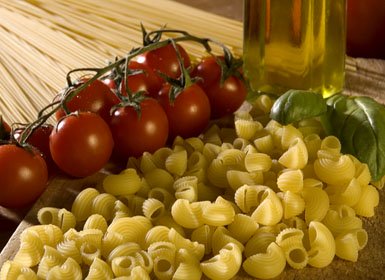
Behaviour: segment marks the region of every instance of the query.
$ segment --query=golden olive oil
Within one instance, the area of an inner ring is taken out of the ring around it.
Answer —
[[[346,0],[244,0],[244,43],[243,48],[244,72],[254,91],[281,94],[290,89],[296,89],[311,90],[322,93],[325,98],[342,90],[344,85],[345,55],[346,29]]]

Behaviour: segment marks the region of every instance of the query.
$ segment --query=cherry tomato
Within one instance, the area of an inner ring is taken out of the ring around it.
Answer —
[[[110,129],[105,121],[97,114],[90,112],[75,112],[60,119],[54,128],[49,138],[49,145],[51,154],[54,161],[60,169],[69,175],[76,177],[85,177],[99,171],[109,161],[114,145]]]
[[[9,140],[9,138],[11,130],[10,126],[4,121],[1,115],[0,116],[0,140]]]
[[[66,104],[70,112],[81,111],[90,111],[99,114],[108,124],[110,117],[110,110],[112,106],[120,102],[120,101],[106,84],[99,80],[94,80],[91,84],[81,91]],[[56,119],[58,120],[66,114],[63,110],[58,110],[56,113]],[[84,78],[79,81],[79,86],[88,80]]]
[[[178,58],[175,50],[172,44],[170,44],[165,46],[142,54],[137,57],[137,61],[148,66],[156,72],[158,71],[174,79],[178,78],[181,74]],[[187,53],[183,47],[179,45],[177,45],[178,50],[182,58],[184,67],[187,68],[191,65],[190,59]]]
[[[27,206],[36,200],[46,188],[48,177],[47,167],[45,161],[36,150],[28,150],[13,144],[0,145],[0,205],[5,207],[16,208]]]
[[[149,67],[145,64],[134,61],[130,61],[128,68],[132,70],[143,70],[144,73],[135,74],[127,76],[128,86],[132,93],[135,93],[139,91],[144,91],[148,96],[156,97],[161,87],[163,82],[155,72]],[[123,95],[126,95],[126,92],[124,80],[123,79],[120,85],[120,89]]]
[[[53,128],[53,125],[49,124],[43,124],[35,129],[28,138],[26,142],[28,143],[34,147],[39,151],[46,162],[49,171],[51,171],[56,167],[51,155],[49,145],[49,137],[52,132]],[[13,133],[13,138],[14,136],[15,140],[19,141],[22,133],[24,129],[20,128],[21,129],[16,129]]]
[[[203,59],[198,63],[193,72],[193,76],[203,78],[198,83],[207,95],[210,101],[211,109],[211,118],[216,119],[233,113],[240,107],[245,100],[247,95],[247,89],[243,81],[234,75],[230,75],[222,84],[220,83],[221,77],[221,68],[216,61],[215,57],[210,56]],[[219,59],[223,59],[221,56]]]
[[[347,0],[347,54],[356,57],[363,57],[380,58],[385,59],[385,4],[384,0],[368,0],[364,1],[360,0]]]
[[[115,154],[121,159],[127,160],[129,156],[139,157],[146,151],[151,153],[164,146],[166,143],[168,135],[168,122],[166,114],[158,102],[155,99],[147,98],[140,102],[140,114],[131,106],[121,107],[114,110],[111,120],[110,125],[115,144]]]
[[[170,140],[174,139],[177,135],[186,138],[197,136],[207,127],[210,119],[210,103],[205,93],[197,84],[193,84],[185,89],[176,96],[174,102],[170,102],[170,98],[169,94],[170,90],[170,85],[166,84],[161,90],[159,94],[160,98],[160,102],[166,113],[168,118],[170,130]]]

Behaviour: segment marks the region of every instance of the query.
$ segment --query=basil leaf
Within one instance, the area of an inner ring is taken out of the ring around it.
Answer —
[[[275,102],[271,110],[270,117],[275,120],[284,125],[290,124],[301,120],[321,115],[326,113],[327,109],[326,103],[321,94],[309,91],[299,90],[289,90],[278,98]]]
[[[333,131],[331,133],[340,139],[342,146],[343,152],[351,154],[355,156],[362,162],[367,163],[374,181],[379,180],[385,173],[385,107],[371,98],[362,96],[356,97],[349,97],[342,95],[337,95],[327,99],[327,104],[329,108],[329,121]]]

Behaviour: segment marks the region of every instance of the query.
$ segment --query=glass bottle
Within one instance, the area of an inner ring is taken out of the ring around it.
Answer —
[[[243,49],[244,71],[253,91],[281,94],[290,89],[296,89],[311,90],[322,93],[325,98],[342,90],[344,85],[346,30],[346,0],[244,0],[244,36]]]

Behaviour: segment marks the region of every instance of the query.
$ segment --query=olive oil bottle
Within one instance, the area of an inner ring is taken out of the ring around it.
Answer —
[[[322,93],[325,98],[342,90],[344,85],[345,57],[346,31],[346,0],[244,0],[244,31],[243,54],[245,75],[254,91],[281,94],[290,89],[296,89],[311,90]]]

